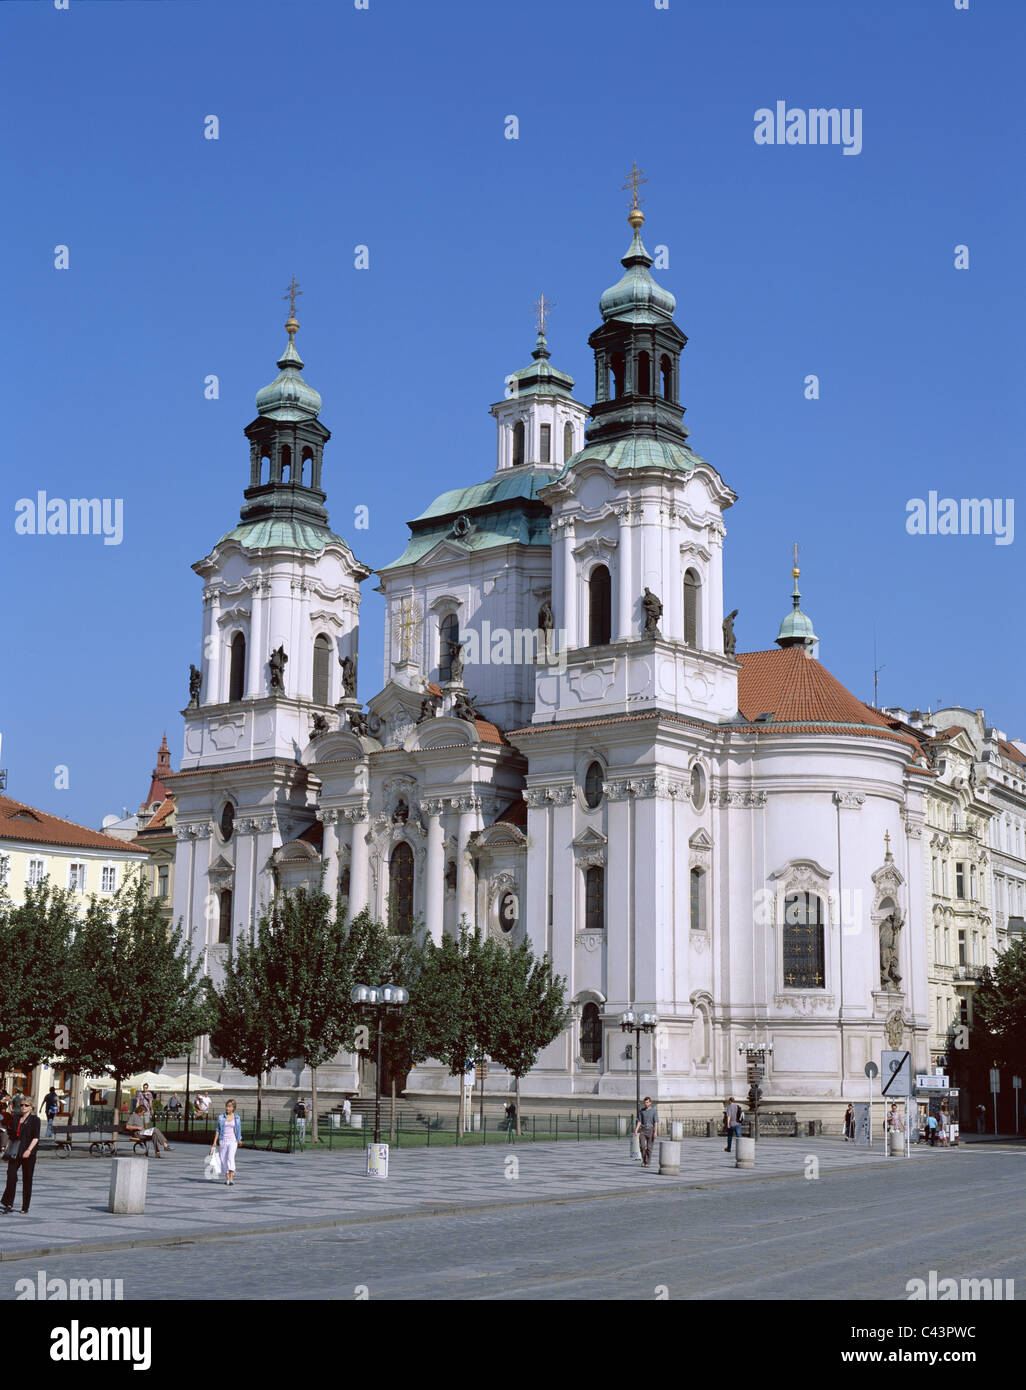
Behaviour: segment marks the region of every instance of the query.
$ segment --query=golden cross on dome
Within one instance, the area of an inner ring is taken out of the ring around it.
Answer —
[[[796,570],[799,565],[799,552],[801,547],[797,541],[793,545],[793,566]]]
[[[546,329],[546,321],[548,316],[555,304],[551,299],[547,299],[543,292],[535,303],[534,307],[536,315],[539,332],[544,334]]]
[[[283,297],[290,300],[290,319],[294,318],[295,314],[295,304],[296,298],[303,293],[299,288],[294,275],[293,275],[289,286],[286,293]]]
[[[641,183],[648,182],[647,178],[643,177],[644,171],[637,168],[636,161],[632,161],[632,169],[627,181],[622,187],[623,190],[631,189],[632,193],[631,211],[637,210],[640,205],[638,190]]]

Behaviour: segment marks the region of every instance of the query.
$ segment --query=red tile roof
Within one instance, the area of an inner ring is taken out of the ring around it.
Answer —
[[[1012,743],[1005,740],[998,740],[999,748],[1003,756],[1021,765],[1026,765],[1026,755]]]
[[[56,847],[103,849],[111,853],[141,853],[140,848],[135,848],[124,841],[33,808],[0,794],[0,840],[17,840]]]
[[[505,737],[496,725],[481,718],[476,718],[474,724],[483,743],[502,745],[506,743]]]
[[[527,805],[521,796],[509,803],[495,819],[494,824],[508,824],[522,830],[527,830]]]
[[[736,655],[739,663],[738,698],[739,712],[751,722],[766,714],[774,716],[767,726],[771,732],[849,732],[878,737],[887,737],[918,747],[916,740],[895,730],[884,716],[857,698],[815,659],[807,657],[803,648],[793,647]]]
[[[933,742],[945,741],[958,735],[965,732],[962,726],[957,724],[948,727],[932,736],[928,741]]]

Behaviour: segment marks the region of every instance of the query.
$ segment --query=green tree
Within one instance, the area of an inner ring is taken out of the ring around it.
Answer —
[[[244,1072],[257,1078],[257,1129],[261,1122],[263,1076],[270,1068],[283,1065],[289,1060],[274,1002],[272,941],[268,921],[262,918],[251,939],[243,937],[229,952],[221,988],[214,991],[214,1015],[209,1034],[213,1051]]]
[[[993,1052],[992,1061],[1017,1069],[1026,1067],[1026,941],[1020,938],[1008,946],[991,969],[986,972],[974,1001],[975,1024],[973,1042],[980,1040],[980,1029],[990,1035],[991,1047],[985,1049]]]
[[[52,886],[47,878],[41,884],[27,888],[25,902],[15,907],[6,896],[0,897],[0,1082],[6,1084],[11,1071],[33,1068],[63,1051],[71,982],[67,968],[68,953],[77,915],[71,894]]]
[[[426,942],[422,967],[417,984],[417,1007],[420,1023],[419,1039],[428,1056],[437,1057],[448,1066],[450,1075],[460,1078],[457,1129],[457,1144],[461,1139],[464,1105],[464,1087],[462,1081],[467,1061],[482,1057],[491,1050],[490,1021],[499,1006],[503,982],[502,947],[473,933],[463,922],[458,937],[444,936],[440,944]]]
[[[168,930],[158,899],[148,897],[143,882],[133,878],[111,899],[92,898],[76,932],[67,960],[73,996],[69,1009],[66,1064],[79,1072],[110,1073],[116,1080],[115,1111],[120,1114],[122,1079],[138,1070],[155,1069],[168,1057],[182,1055],[211,1023],[207,987],[198,964],[191,965],[180,927]]]
[[[259,920],[257,932],[266,931],[268,944],[267,975],[269,986],[268,1005],[278,1023],[279,1048],[287,1058],[301,1057],[311,1069],[313,1118],[312,1139],[318,1143],[317,1069],[342,1049],[355,1047],[356,1014],[350,999],[353,959],[346,947],[346,924],[320,887],[309,891],[306,887],[280,893]]]
[[[566,1001],[566,983],[563,977],[554,975],[548,956],[537,957],[527,940],[504,953],[499,963],[501,977],[494,1012],[490,1021],[488,1050],[494,1060],[514,1076],[516,1083],[517,1134],[520,1134],[521,1112],[520,1082],[536,1063],[539,1052],[556,1038],[570,1023],[572,1011]]]

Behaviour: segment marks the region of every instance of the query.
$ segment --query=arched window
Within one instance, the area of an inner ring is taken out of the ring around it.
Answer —
[[[391,856],[389,871],[389,928],[394,933],[402,935],[412,935],[413,924],[414,858],[410,846],[404,841],[397,844]]]
[[[705,880],[704,872],[699,868],[692,868],[690,875],[690,930],[695,931],[706,931]]]
[[[583,1006],[580,1029],[582,1062],[594,1064],[600,1061],[602,1054],[602,1029],[598,1006],[593,1002],[588,1002]]]
[[[219,826],[222,839],[226,842],[232,838],[234,829],[234,806],[232,802],[226,801],[222,810]]]
[[[638,357],[637,369],[638,375],[636,390],[638,394],[651,395],[651,377],[650,356],[647,351],[641,351]]]
[[[242,632],[236,632],[232,639],[231,646],[229,686],[228,701],[237,701],[243,699],[245,687],[246,638]]]
[[[595,809],[601,804],[603,795],[602,787],[604,774],[601,764],[594,760],[587,768],[584,784],[584,798],[588,808]]]
[[[513,437],[512,460],[513,466],[519,466],[523,464],[525,459],[525,427],[523,421],[518,421],[513,427]]]
[[[625,367],[624,355],[618,352],[612,355],[610,364],[613,376],[613,399],[618,398],[624,394]]]
[[[690,783],[692,805],[695,810],[702,810],[705,802],[705,776],[700,765],[696,764],[691,768]]]
[[[604,929],[604,867],[592,866],[586,870],[585,887],[585,929],[589,931],[600,931]]]
[[[284,444],[281,448],[281,457],[282,483],[292,483],[292,454],[291,447]]]
[[[442,618],[439,629],[439,683],[444,683],[452,680],[452,659],[455,645],[459,642],[459,622],[456,614],[447,614]]]
[[[329,681],[331,650],[330,638],[322,634],[315,638],[313,660],[313,684],[312,697],[314,703],[324,706],[329,705]]]
[[[313,451],[310,446],[306,446],[303,450],[300,468],[299,481],[301,485],[308,486],[314,486],[314,481],[312,476],[313,462]]]
[[[783,937],[783,976],[785,987],[825,989],[825,953],[822,899],[816,894],[802,891],[788,894],[785,899]]]
[[[261,455],[258,482],[262,485],[270,482],[271,466],[270,453],[265,449]]]
[[[589,645],[605,645],[611,641],[611,578],[608,568],[600,565],[593,570],[589,578]]]
[[[338,891],[341,897],[347,899],[350,897],[351,887],[351,870],[347,864],[340,872]]]
[[[231,936],[232,900],[233,896],[232,891],[226,889],[219,894],[219,915],[218,944],[230,944]]]
[[[564,426],[563,435],[563,462],[566,463],[573,454],[573,425],[568,421]]]
[[[540,427],[539,460],[542,464],[551,462],[551,426],[543,423]]]
[[[670,357],[666,354],[663,354],[660,359],[660,371],[662,383],[662,394],[664,399],[672,400],[672,369]]]
[[[684,612],[683,635],[685,643],[692,648],[698,648],[698,598],[699,584],[697,575],[691,569],[685,572],[683,584]]]

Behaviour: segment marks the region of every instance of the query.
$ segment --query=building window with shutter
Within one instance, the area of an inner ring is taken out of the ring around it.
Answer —
[[[317,636],[314,645],[313,676],[313,703],[323,706],[329,705],[329,691],[331,648],[330,638],[322,634]]]
[[[157,896],[162,899],[166,899],[169,894],[169,865],[161,865],[158,869],[158,877]]]
[[[117,883],[117,869],[113,866],[104,866],[101,870],[101,892],[110,893],[116,891]]]
[[[602,1025],[598,1007],[593,1001],[584,1005],[581,1018],[581,1057],[583,1062],[590,1064],[598,1063],[602,1055]]]
[[[237,701],[243,698],[245,691],[246,640],[243,633],[237,632],[232,639],[230,651],[230,658],[229,701]]]
[[[233,896],[232,891],[226,889],[221,892],[219,898],[219,915],[218,944],[230,944],[232,935],[232,902]]]
[[[685,574],[683,584],[684,612],[683,637],[686,644],[693,648],[698,648],[698,602],[699,582],[696,573],[689,569]]]
[[[589,646],[609,644],[611,637],[611,577],[608,568],[600,565],[593,570],[589,578]]]
[[[690,927],[692,931],[706,931],[704,880],[705,875],[700,868],[692,868],[690,875]]]
[[[28,886],[36,886],[40,884],[47,875],[46,866],[46,861],[42,859],[30,859],[27,868],[27,882]]]
[[[587,869],[585,879],[585,931],[600,931],[604,929],[604,868],[600,866],[592,866]]]
[[[86,865],[83,863],[73,863],[69,865],[68,874],[68,887],[70,891],[80,892],[84,892],[86,888]]]

